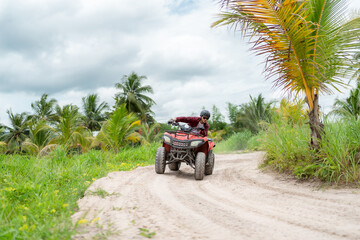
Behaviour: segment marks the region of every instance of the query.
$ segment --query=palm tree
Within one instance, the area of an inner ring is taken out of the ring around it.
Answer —
[[[155,141],[160,139],[161,134],[159,130],[160,130],[160,124],[158,123],[156,123],[150,126],[146,123],[145,123],[140,126],[140,130],[139,131],[141,135],[141,139],[142,143],[147,145]]]
[[[354,117],[356,121],[357,120],[358,120],[360,113],[360,84],[358,84],[356,88],[351,90],[350,92],[350,96],[344,100],[336,99],[333,108],[334,108],[331,112],[331,114],[340,115],[338,116],[347,117]]]
[[[115,102],[116,107],[123,105],[121,104],[126,104],[126,108],[128,112],[132,112],[139,115],[144,122],[149,118],[151,119],[151,114],[154,113],[150,110],[151,106],[155,104],[154,100],[146,95],[148,93],[153,93],[153,88],[149,85],[142,86],[142,81],[148,77],[144,76],[139,76],[133,71],[129,76],[125,75],[122,78],[122,83],[116,83],[115,86],[121,92],[115,95],[116,104]]]
[[[290,101],[284,98],[283,98],[280,103],[280,108],[275,111],[280,114],[286,122],[292,125],[302,125],[308,119],[307,116],[305,108],[304,110],[305,100],[300,100]]]
[[[89,145],[89,141],[93,140],[91,133],[85,127],[82,120],[82,116],[79,112],[79,108],[74,105],[66,105],[62,108],[58,105],[56,108],[56,110],[58,117],[55,127],[47,127],[53,132],[54,136],[48,144],[57,144],[64,145],[67,150],[70,150],[75,148],[79,148],[85,147],[86,150]]]
[[[23,112],[24,113],[21,113],[13,114],[11,110],[7,110],[7,114],[8,114],[11,125],[12,126],[4,126],[2,127],[6,130],[5,131],[1,136],[1,140],[5,142],[10,150],[14,150],[20,152],[21,154],[22,150],[22,145],[25,140],[28,136],[29,135],[28,120],[28,114]]]
[[[33,103],[31,103],[31,107],[34,111],[35,113],[32,117],[36,119],[37,120],[54,120],[55,114],[55,105],[57,102],[57,100],[53,99],[48,100],[48,96],[45,92],[41,97],[40,100],[36,101]]]
[[[116,109],[112,114],[110,118],[103,125],[98,135],[97,134],[97,139],[100,143],[100,146],[105,150],[112,150],[117,153],[120,149],[120,148],[124,146],[129,142],[136,142],[140,141],[140,137],[135,131],[139,128],[140,122],[137,117],[134,113],[129,113],[127,112],[125,104],[123,104]]]
[[[353,58],[353,65],[349,67],[350,71],[352,70],[355,70],[355,72],[352,77],[352,78],[357,80],[357,82],[360,82],[360,52],[359,52],[355,54]],[[360,41],[360,37],[359,35],[359,39]]]
[[[32,120],[28,122],[29,130],[29,135],[24,142],[23,145],[24,150],[31,153],[37,154],[48,145],[51,140],[54,136],[54,134],[49,128],[45,120],[37,121]]]
[[[311,133],[311,147],[318,149],[323,127],[319,114],[319,94],[332,92],[331,88],[338,90],[337,86],[346,85],[341,78],[347,65],[350,63],[346,57],[359,50],[360,17],[345,22],[346,0],[221,0],[222,5],[227,7],[227,11],[220,14],[220,18],[212,26],[229,25],[242,32],[244,36],[252,37],[253,50],[259,55],[266,55],[265,73],[267,78],[275,77],[274,86],[280,87],[291,95],[304,94],[309,108],[308,116]]]
[[[250,96],[250,101],[251,102],[240,105],[240,108],[238,113],[236,117],[237,124],[242,128],[247,129],[254,133],[255,133],[259,132],[260,128],[259,123],[264,122],[271,122],[272,106],[274,102],[270,102],[266,103],[264,97],[263,99],[262,94],[259,94],[257,98],[252,98],[254,97]]]
[[[84,119],[85,125],[89,130],[94,131],[99,131],[101,127],[101,122],[105,121],[105,116],[104,111],[110,108],[107,103],[105,102],[98,104],[99,100],[97,94],[90,94],[86,97],[82,97],[82,103],[84,115]]]

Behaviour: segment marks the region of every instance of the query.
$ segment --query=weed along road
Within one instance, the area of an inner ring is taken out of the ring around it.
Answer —
[[[255,152],[242,154],[217,154],[213,175],[207,176],[201,181],[195,181],[193,169],[188,166],[181,165],[180,171],[174,172],[166,168],[165,174],[156,174],[153,166],[141,167],[129,172],[114,172],[103,178],[96,180],[88,189],[84,198],[78,201],[79,211],[73,215],[73,222],[79,224],[78,233],[73,239],[183,239],[312,239],[360,239],[360,189],[347,189],[322,188],[316,183],[297,180],[293,178],[258,169],[258,164],[262,159],[265,153]]]

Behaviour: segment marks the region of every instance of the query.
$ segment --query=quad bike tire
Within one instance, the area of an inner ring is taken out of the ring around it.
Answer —
[[[202,152],[198,152],[196,156],[195,163],[195,179],[198,180],[202,180],[204,178],[205,166],[205,154]]]
[[[156,154],[155,165],[155,172],[158,174],[163,174],[165,172],[166,160],[166,151],[164,147],[159,147],[157,150]]]
[[[178,171],[180,169],[181,163],[182,162],[175,162],[168,164],[170,170],[173,171]]]
[[[215,156],[213,152],[211,151],[213,150],[209,151],[207,161],[205,167],[205,175],[212,175],[214,167],[215,160]]]

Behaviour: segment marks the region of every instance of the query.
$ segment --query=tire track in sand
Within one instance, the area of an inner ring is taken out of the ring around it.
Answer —
[[[100,218],[97,222],[81,226],[78,233],[73,239],[90,239],[95,236],[105,236],[109,239],[145,239],[140,234],[140,227],[156,233],[153,239],[310,239],[360,239],[360,201],[358,189],[333,189],[319,190],[317,185],[298,181],[288,177],[260,171],[256,168],[264,156],[260,151],[256,153],[216,155],[216,162],[213,176],[205,176],[204,181],[195,181],[192,168],[182,165],[180,171],[172,172],[167,168],[165,174],[159,175],[154,173],[154,166],[142,167],[130,172],[117,172],[111,173],[106,177],[95,181],[89,188],[85,197],[79,201],[79,211],[73,215],[74,222],[82,218],[90,220]],[[89,194],[97,189],[103,189],[111,195],[103,198]]]

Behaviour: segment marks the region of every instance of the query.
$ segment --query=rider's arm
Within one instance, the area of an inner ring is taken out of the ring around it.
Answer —
[[[176,120],[174,121],[178,122],[182,122],[190,124],[194,124],[196,123],[197,125],[198,121],[198,117],[178,117],[174,119]]]

